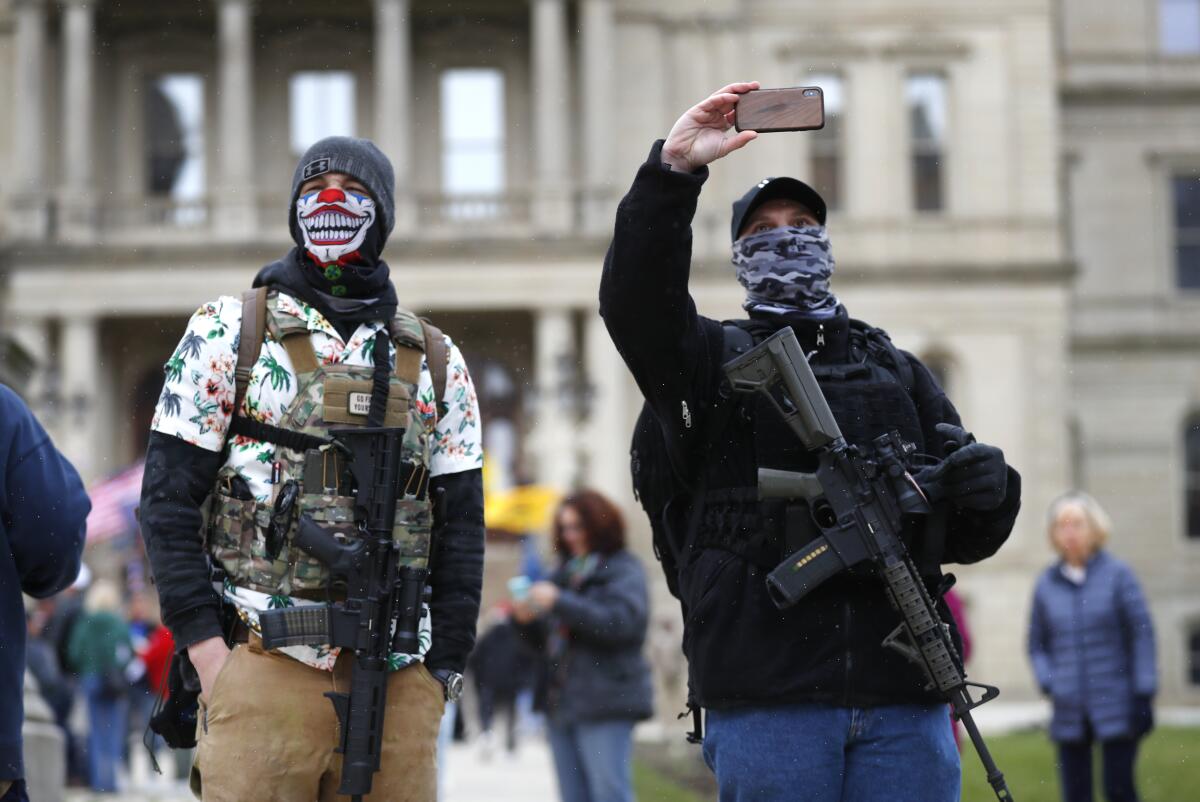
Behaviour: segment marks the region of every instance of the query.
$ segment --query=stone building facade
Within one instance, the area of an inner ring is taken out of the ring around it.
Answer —
[[[1065,230],[1077,270],[1072,293],[1069,427],[1076,442],[1071,465],[1075,480],[1103,502],[1115,520],[1114,551],[1133,564],[1150,594],[1158,638],[1162,685],[1172,699],[1195,704],[1200,700],[1200,246],[1200,3],[1174,0],[1121,3],[1110,0],[1069,0],[1063,4],[1059,32]]]
[[[1197,162],[1198,62],[1164,64],[1128,27],[1097,15],[1093,1],[1005,0],[966,4],[950,0],[658,0],[346,0],[340,3],[215,0],[180,5],[136,0],[0,0],[0,88],[13,110],[0,125],[0,154],[6,155],[0,230],[6,271],[4,325],[41,363],[32,389],[60,442],[90,478],[102,477],[137,458],[167,356],[191,310],[217,294],[235,294],[287,247],[286,190],[305,132],[350,133],[378,141],[397,168],[398,225],[386,252],[404,304],[430,315],[460,342],[475,372],[503,479],[597,486],[628,507],[642,554],[651,560],[644,524],[629,492],[627,442],[640,400],[595,311],[598,277],[616,202],[652,143],[687,106],[730,80],[758,79],[766,86],[825,85],[830,125],[817,135],[770,135],[714,166],[697,214],[692,290],[702,313],[721,318],[739,314],[740,291],[728,266],[728,204],[766,174],[809,178],[836,202],[829,221],[838,266],[836,288],[853,314],[881,327],[939,371],[970,429],[1001,446],[1025,478],[1024,510],[1010,541],[995,559],[957,572],[977,638],[972,673],[1017,700],[1035,698],[1023,644],[1033,577],[1050,559],[1041,516],[1050,500],[1077,480],[1098,494],[1119,521],[1113,550],[1134,560],[1150,591],[1162,644],[1165,694],[1174,702],[1200,702],[1200,687],[1186,674],[1188,626],[1196,626],[1200,544],[1184,535],[1182,420],[1198,405],[1194,309],[1170,281],[1162,175]],[[1113,203],[1105,182],[1133,186],[1126,199],[1159,198],[1136,209]],[[655,601],[665,639],[677,610],[661,587]],[[1154,248],[1140,248],[1125,224],[1137,221],[1139,237],[1161,236]],[[1157,272],[1117,284],[1132,263]]]

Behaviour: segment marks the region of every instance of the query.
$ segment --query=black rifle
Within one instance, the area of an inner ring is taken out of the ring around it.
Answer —
[[[779,609],[789,608],[831,576],[869,559],[883,580],[889,600],[903,621],[882,643],[920,666],[928,680],[927,689],[936,689],[950,705],[954,716],[962,721],[987,772],[987,779],[1000,801],[1009,802],[1013,799],[969,711],[999,695],[996,687],[968,682],[948,631],[900,537],[903,515],[930,513],[929,502],[907,470],[907,462],[917,449],[894,431],[876,438],[867,454],[846,442],[791,328],[784,328],[723,367],[735,391],[763,393],[808,450],[818,454],[818,468],[813,474],[765,469],[758,470],[760,499],[806,500],[822,534],[786,558],[767,578],[769,595]],[[972,699],[972,688],[983,691],[980,699]]]
[[[402,427],[337,428],[329,431],[335,445],[347,453],[347,467],[355,498],[355,517],[360,537],[352,541],[336,538],[307,516],[302,517],[293,543],[328,567],[333,581],[345,584],[345,602],[264,611],[260,616],[263,646],[268,649],[297,645],[326,644],[354,651],[355,661],[349,693],[329,692],[340,726],[339,752],[344,759],[338,794],[350,795],[357,802],[370,791],[374,772],[380,767],[390,653],[412,654],[418,652],[418,634],[427,570],[401,565],[401,554],[393,538],[397,497],[400,491]]]

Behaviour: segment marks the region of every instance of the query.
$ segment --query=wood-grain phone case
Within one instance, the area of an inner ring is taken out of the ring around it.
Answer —
[[[735,110],[735,127],[737,131],[753,130],[760,133],[814,130],[824,128],[823,92],[818,86],[754,90],[741,95]]]

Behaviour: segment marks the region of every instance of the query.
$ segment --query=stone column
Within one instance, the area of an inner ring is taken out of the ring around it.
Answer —
[[[581,29],[582,115],[583,168],[584,176],[583,218],[585,232],[599,235],[612,229],[614,208],[613,173],[615,169],[615,152],[613,119],[617,112],[613,62],[617,57],[613,0],[580,0]]]
[[[547,234],[562,234],[569,230],[573,221],[571,198],[569,96],[569,68],[566,5],[565,0],[531,0],[534,117],[533,121],[536,175],[534,191],[533,220],[538,231]]]
[[[62,155],[63,173],[61,180],[60,203],[61,224],[64,237],[87,237],[95,231],[95,207],[92,145],[94,138],[94,69],[95,7],[97,0],[64,0],[62,45],[63,53],[62,117],[63,123]]]
[[[534,361],[536,396],[536,411],[531,442],[536,469],[536,482],[565,491],[573,485],[577,471],[577,460],[573,421],[569,417],[573,411],[564,397],[562,384],[569,367],[577,362],[576,344],[570,311],[564,308],[551,308],[536,311],[534,338]]]
[[[854,61],[847,65],[846,86],[844,151],[846,162],[843,187],[844,207],[850,218],[876,221],[906,216],[912,207],[911,192],[906,184],[909,169],[907,105],[905,101],[901,64],[877,59]]]
[[[59,350],[60,388],[62,400],[59,412],[59,426],[63,451],[75,466],[86,483],[96,478],[103,461],[96,444],[100,440],[97,387],[100,373],[99,322],[96,318],[77,316],[63,320]]]
[[[374,0],[374,99],[375,121],[374,140],[391,161],[395,172],[395,186],[396,234],[411,234],[416,228],[416,204],[412,189],[411,109],[414,102],[412,79],[411,9],[409,0]]]
[[[28,355],[33,365],[32,371],[24,389],[24,394],[31,408],[52,437],[57,437],[57,423],[55,411],[47,408],[45,402],[45,396],[49,388],[49,380],[50,326],[48,320],[23,318],[18,320],[9,319],[8,332],[15,344]]]
[[[48,218],[48,210],[41,190],[46,181],[44,143],[47,133],[45,129],[45,104],[46,12],[43,0],[15,0],[13,14],[15,25],[14,103],[11,115],[14,119],[12,177],[7,194],[11,208],[9,236],[19,239],[32,240],[45,238]]]
[[[254,130],[252,0],[218,0],[218,139],[217,180],[211,203],[217,236],[223,239],[241,239],[256,235],[255,217],[257,209],[256,189],[258,184],[254,161]]]

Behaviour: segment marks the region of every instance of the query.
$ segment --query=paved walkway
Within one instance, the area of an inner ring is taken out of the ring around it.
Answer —
[[[551,757],[545,741],[537,737],[524,738],[517,753],[511,756],[500,750],[485,760],[476,744],[453,743],[446,758],[446,774],[445,793],[440,802],[554,802],[558,798]],[[78,790],[69,790],[65,802],[191,802],[193,798],[189,791],[181,784],[173,788],[160,787],[131,790],[115,795],[97,795]]]
[[[543,738],[527,737],[522,742],[516,754],[510,755],[502,751],[493,755],[490,760],[483,760],[475,744],[453,744],[449,752],[446,768],[445,796],[442,802],[555,802],[558,798],[553,766],[549,750]]]

